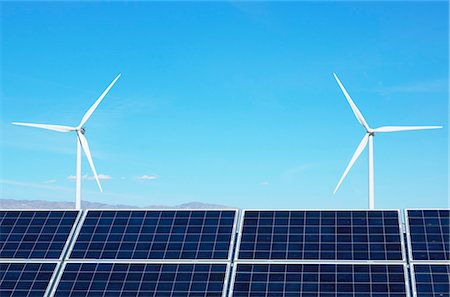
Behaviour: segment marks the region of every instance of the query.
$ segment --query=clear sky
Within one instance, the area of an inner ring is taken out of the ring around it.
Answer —
[[[83,199],[113,204],[122,203],[141,206],[157,204],[172,205],[194,201],[247,208],[367,208],[367,150],[363,153],[336,194],[332,192],[365,131],[358,123],[332,75],[335,71],[371,126],[398,125],[443,125],[445,129],[384,134],[375,136],[375,207],[380,208],[448,207],[448,65],[448,2],[290,2],[286,3],[182,2],[55,3],[1,2],[1,81],[0,198],[41,199],[55,201],[74,201],[76,183],[69,177],[75,174],[76,135],[10,125],[12,121],[77,125],[86,111],[119,72],[122,76],[86,124],[86,134],[98,173],[102,174],[104,193],[98,191],[87,161],[83,158]]]

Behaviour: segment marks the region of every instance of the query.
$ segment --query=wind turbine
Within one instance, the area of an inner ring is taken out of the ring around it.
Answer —
[[[85,128],[83,126],[87,121],[100,103],[109,91],[119,78],[121,75],[120,73],[110,84],[95,102],[84,115],[79,125],[75,127],[71,126],[54,125],[42,124],[26,123],[18,122],[12,122],[12,124],[17,125],[33,127],[56,131],[59,132],[75,132],[77,137],[77,148],[76,171],[76,208],[78,211],[81,207],[81,147],[85,153],[99,188],[102,193],[102,188],[93,162],[86,137],[84,136],[85,132]]]
[[[442,128],[442,126],[385,126],[373,129],[368,125],[363,116],[351,98],[335,73],[333,73],[334,77],[352,109],[355,116],[361,125],[365,128],[366,132],[351,159],[338,183],[333,193],[334,195],[345,178],[347,174],[366,146],[369,144],[368,152],[369,158],[369,166],[368,170],[369,180],[369,209],[374,209],[374,173],[373,150],[373,138],[375,133],[394,132],[404,131],[421,130]]]

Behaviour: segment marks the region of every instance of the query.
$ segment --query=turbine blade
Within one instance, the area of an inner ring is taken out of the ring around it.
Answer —
[[[363,116],[351,98],[339,79],[335,73],[333,73],[334,76],[339,86],[344,94],[354,113],[356,117],[359,122],[366,130],[370,130],[370,128],[365,120]]]
[[[87,140],[83,134],[81,132],[77,131],[77,133],[79,140],[87,158],[96,180],[99,188],[101,192],[103,192],[102,189],[99,179],[97,175],[96,171],[91,155],[88,144]]]
[[[347,174],[354,164],[366,146],[368,141],[369,134],[367,132],[358,146],[342,176],[334,190],[333,194],[335,194],[338,189],[345,178]]]
[[[61,132],[67,132],[74,131],[77,129],[74,127],[58,125],[39,124],[29,123],[16,122],[12,122],[12,124],[16,125],[32,127],[39,128],[56,131]]]
[[[119,74],[110,84],[100,96],[96,101],[89,109],[85,114],[82,119],[78,127],[82,127],[90,117],[100,103],[112,87],[119,78],[120,78],[121,74]]]
[[[380,127],[373,130],[375,132],[390,132],[409,131],[418,130],[437,129],[442,128],[442,126],[382,126],[384,127]]]

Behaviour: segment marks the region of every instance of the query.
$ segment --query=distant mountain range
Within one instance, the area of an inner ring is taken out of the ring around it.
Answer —
[[[85,209],[235,209],[235,208],[227,206],[215,204],[210,204],[199,202],[191,202],[173,206],[161,205],[151,205],[143,207],[121,204],[108,204],[86,201],[82,201],[82,208]],[[0,209],[74,209],[74,202],[60,202],[40,200],[24,200],[4,199],[0,199]]]

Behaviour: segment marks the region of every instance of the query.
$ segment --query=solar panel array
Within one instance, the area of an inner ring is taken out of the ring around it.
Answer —
[[[239,251],[239,259],[296,260],[403,260],[399,216],[398,211],[245,211]]]
[[[59,259],[68,239],[70,233],[78,215],[78,211],[0,211],[0,258],[17,259]]]
[[[376,265],[362,264],[297,264],[239,264],[235,275],[233,297],[262,296],[284,296],[288,297],[301,296],[319,296],[323,297],[348,296],[379,296],[402,297],[407,296],[405,281],[405,272],[402,265],[396,265],[380,264]]]
[[[417,297],[432,297],[436,296],[443,297],[450,297],[450,263],[445,264],[443,263],[441,264],[412,264],[412,276],[414,280],[414,285]]]
[[[399,211],[376,211],[288,210],[284,211],[252,210],[244,210],[238,248],[235,259],[235,265],[230,296],[236,297],[251,296],[323,296],[327,297],[346,296],[408,296],[406,261],[403,247],[400,217]]]
[[[407,216],[411,246],[410,252],[412,260],[427,260],[450,261],[450,210],[407,210]]]
[[[89,211],[78,236],[70,257],[72,259],[229,259],[230,244],[234,225],[235,211]]]
[[[0,262],[0,294],[2,297],[25,296],[34,296],[32,297],[44,296],[48,288],[51,279],[54,274],[57,263],[16,263]]]
[[[400,212],[394,210],[372,211],[335,211],[293,210],[287,211],[247,210],[240,212],[233,210],[91,210],[83,212],[75,211],[0,211],[0,296],[114,296],[271,297],[284,296],[325,297],[400,296],[427,297],[450,297],[449,210],[405,210],[407,245],[403,241]]]
[[[162,264],[112,263],[68,263],[65,268],[56,292],[55,297],[80,296],[162,296],[219,297],[223,296],[227,265],[223,264]]]
[[[54,288],[52,296],[160,296],[225,297],[226,293],[231,256],[234,240],[237,211],[233,210],[120,210],[89,210],[86,214],[70,249],[68,258],[59,277],[58,284]]]
[[[408,249],[411,268],[410,271],[414,297],[450,297],[450,209],[436,209],[420,210],[416,209],[414,210],[406,210],[405,215],[407,227],[407,234],[409,245]]]
[[[62,259],[65,251],[68,247],[68,242],[74,230],[75,225],[79,217],[79,212],[71,210],[63,211],[0,211],[0,296],[47,296],[52,280],[56,276],[58,264]]]

